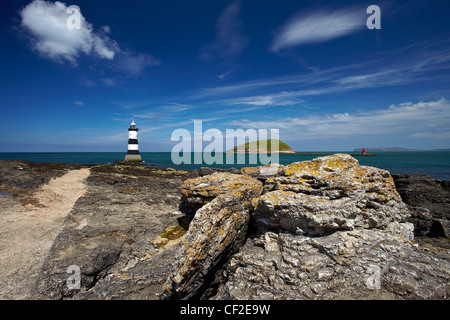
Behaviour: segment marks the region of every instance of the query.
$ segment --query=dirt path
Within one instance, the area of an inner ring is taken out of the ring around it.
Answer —
[[[52,180],[47,184],[41,187],[32,197],[39,202],[24,205],[17,203],[2,209],[0,213],[0,299],[25,299],[29,298],[31,287],[54,240],[62,230],[64,220],[71,210],[77,199],[86,192],[86,180],[90,172],[89,168],[70,171],[61,177]]]

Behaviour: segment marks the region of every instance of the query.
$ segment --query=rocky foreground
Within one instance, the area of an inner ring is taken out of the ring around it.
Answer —
[[[355,158],[343,153],[283,166],[277,165],[229,170],[204,169],[192,172],[123,166],[92,166],[86,182],[86,193],[77,200],[70,212],[61,223],[61,231],[54,240],[38,269],[19,285],[30,287],[27,298],[38,299],[353,299],[447,299],[450,289],[450,269],[449,220],[450,192],[448,183],[420,175],[391,175],[388,171],[360,165]],[[3,189],[1,212],[28,199],[28,205],[38,205],[30,190],[18,192],[26,188],[37,189],[53,178],[62,176],[74,168],[53,168],[39,171],[34,164],[10,163],[0,166],[0,183]],[[74,290],[68,283],[70,265],[80,269],[81,286]],[[10,293],[0,298],[23,298]]]

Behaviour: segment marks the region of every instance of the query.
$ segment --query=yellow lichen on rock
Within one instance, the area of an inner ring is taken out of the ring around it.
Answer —
[[[319,157],[315,159],[309,161],[297,162],[287,165],[281,171],[282,174],[287,176],[297,174],[297,175],[306,174],[313,175],[323,174],[328,175],[334,172],[338,172],[342,170],[356,166],[359,166],[359,162],[353,157],[347,154],[334,154],[333,156]]]

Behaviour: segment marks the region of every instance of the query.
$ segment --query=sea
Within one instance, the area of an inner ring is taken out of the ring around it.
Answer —
[[[361,165],[373,166],[387,170],[392,174],[399,173],[413,173],[426,174],[440,180],[450,180],[450,151],[434,151],[432,152],[377,152],[372,156],[361,156],[355,157]],[[41,153],[0,153],[0,160],[26,160],[39,163],[50,162],[58,162],[76,164],[91,164],[95,165],[104,164],[112,164],[116,161],[122,161],[125,157],[125,152],[45,152]],[[171,152],[141,152],[141,156],[146,166],[161,168],[172,168],[182,170],[190,170],[199,169],[202,167],[225,168],[235,168],[239,169],[243,167],[263,165],[260,162],[253,163],[247,154],[244,163],[239,163],[236,154],[234,159],[229,159],[230,155],[225,153],[214,155],[216,161],[210,164],[205,162],[202,156],[191,154],[191,159],[179,164],[174,164]],[[279,163],[285,165],[295,162],[309,160],[329,154],[342,153],[355,154],[355,152],[345,151],[333,152],[305,152],[294,154],[279,154]],[[203,159],[202,163],[195,163],[195,157]]]

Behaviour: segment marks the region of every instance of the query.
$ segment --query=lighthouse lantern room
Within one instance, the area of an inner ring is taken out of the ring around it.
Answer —
[[[136,126],[135,122],[134,121],[130,124],[130,128],[128,130],[129,132],[128,149],[125,159],[125,161],[142,161],[138,148],[138,144],[137,133],[139,130]]]

